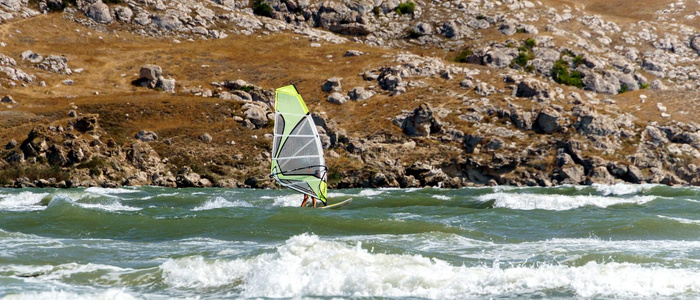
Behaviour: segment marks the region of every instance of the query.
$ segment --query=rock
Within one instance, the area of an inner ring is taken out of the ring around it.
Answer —
[[[43,61],[37,67],[44,70],[55,73],[61,74],[68,75],[72,74],[72,70],[68,66],[68,59],[63,56],[54,55],[50,55],[43,59]]]
[[[127,6],[119,6],[114,9],[115,14],[117,19],[118,20],[122,22],[130,22],[134,14],[132,10]]]
[[[667,88],[663,83],[661,80],[657,79],[653,80],[652,79],[650,86],[651,84],[651,88],[655,90],[666,90]]]
[[[160,66],[151,64],[146,64],[141,67],[139,72],[140,76],[140,78],[143,78],[154,83],[162,76],[162,69]]]
[[[586,181],[586,184],[589,185],[596,183],[596,184],[600,184],[611,185],[615,183],[615,179],[608,171],[606,167],[599,166],[601,167],[596,167],[592,169]]]
[[[100,0],[97,1],[97,2],[89,6],[86,15],[91,19],[98,23],[105,24],[110,24],[113,20],[109,7]]]
[[[585,178],[584,167],[580,165],[572,165],[574,166],[569,165],[571,166],[566,166],[561,168],[560,171],[560,175],[561,175],[563,179],[569,179],[575,184],[580,184],[584,179]]]
[[[635,166],[630,165],[628,168],[627,176],[628,176],[630,182],[635,183],[641,183],[643,179],[643,176],[640,170]]]
[[[156,83],[156,88],[158,88],[162,89],[162,91],[170,93],[175,93],[176,83],[175,79],[170,78],[168,79],[162,77],[161,76]]]
[[[91,115],[86,115],[79,119],[75,121],[74,125],[73,126],[76,130],[85,133],[94,131],[98,126],[98,115],[94,114],[89,114]]]
[[[212,186],[211,182],[207,179],[202,177],[198,174],[194,172],[188,167],[183,167],[178,173],[176,179],[176,183],[178,187],[210,187]]]
[[[421,36],[425,35],[429,35],[433,33],[433,28],[429,23],[423,22],[417,22],[412,28],[413,32]]]
[[[510,66],[511,62],[514,58],[518,56],[518,50],[513,48],[506,48],[504,49],[495,49],[488,51],[484,57],[483,62],[487,65],[492,66],[498,68],[507,68]]]
[[[262,106],[255,104],[251,103],[247,103],[241,108],[245,110],[244,114],[246,120],[250,121],[256,128],[261,128],[268,124],[269,120],[267,116],[267,112]]]
[[[690,45],[693,50],[697,51],[700,56],[700,35],[697,35],[691,39]]]
[[[149,174],[160,174],[164,172],[165,168],[159,155],[148,143],[142,142],[135,142],[126,152],[126,158],[136,168]]]
[[[5,149],[8,150],[15,148],[18,144],[16,140],[13,139],[11,140],[6,144]]]
[[[322,89],[325,92],[331,92],[335,91],[338,92],[342,90],[341,83],[342,78],[334,77],[327,79],[325,83],[323,84]]]
[[[652,126],[647,126],[644,132],[647,139],[649,141],[655,145],[658,146],[669,143],[669,141],[665,135],[659,129],[659,128]]]
[[[347,57],[352,57],[364,55],[364,52],[363,52],[356,50],[347,50],[344,56]]]
[[[584,72],[585,76],[583,79],[584,89],[592,91],[599,93],[611,94],[613,95],[618,93],[621,89],[621,85],[619,79],[611,74],[606,72],[605,76],[594,72]]]
[[[552,94],[549,88],[549,85],[538,80],[531,78],[526,78],[525,80],[521,81],[518,85],[516,92],[516,97],[524,97],[528,98],[533,97],[538,97],[544,99],[548,99]]]
[[[502,148],[504,146],[505,142],[501,139],[497,137],[492,137],[483,145],[483,149],[494,150],[498,150]]]
[[[367,90],[363,87],[356,87],[347,93],[350,100],[356,101],[360,101],[368,99],[375,95],[374,91],[368,90]]]
[[[29,50],[25,50],[20,56],[21,59],[30,61],[32,63],[40,63],[42,60],[43,62],[43,56],[40,55]]]
[[[148,142],[157,140],[158,138],[157,134],[155,132],[149,131],[139,131],[135,136],[135,138],[144,142]]]
[[[70,79],[65,79],[67,80],[63,80],[62,83],[62,84],[67,85],[74,85],[75,81],[74,83],[74,80]]]
[[[342,104],[346,102],[347,102],[347,97],[337,92],[333,92],[328,96],[327,101],[334,104]]]
[[[205,132],[199,136],[199,138],[202,142],[209,143],[213,141],[213,137],[209,134]]]
[[[466,134],[464,138],[464,145],[463,143],[464,148],[467,153],[473,153],[478,145],[481,143],[484,138],[485,137],[473,134]]]
[[[406,134],[410,136],[428,136],[432,133],[437,133],[442,129],[442,125],[436,115],[434,115],[431,106],[427,103],[423,103],[410,114],[409,114],[401,125],[401,127]]]
[[[538,115],[535,124],[538,129],[545,133],[549,134],[560,131],[563,129],[560,123],[561,115],[556,111],[550,108],[545,108],[547,109],[541,111]]]
[[[11,95],[7,95],[0,99],[0,102],[4,103],[13,104],[17,104],[18,102],[14,100],[12,96]]]
[[[462,37],[462,33],[460,27],[453,21],[451,20],[444,23],[443,22],[442,28],[442,32],[445,37],[452,39],[458,39]]]
[[[499,31],[503,34],[509,36],[513,35],[517,32],[517,28],[514,24],[510,23],[504,23],[499,27]]]
[[[184,24],[180,21],[178,17],[172,14],[166,14],[165,15],[159,14],[153,16],[152,19],[154,24],[158,27],[164,30],[168,31],[175,30],[179,29]]]
[[[60,167],[67,165],[69,162],[69,160],[64,151],[59,147],[55,145],[51,145],[48,150],[47,153],[46,157],[50,165]]]

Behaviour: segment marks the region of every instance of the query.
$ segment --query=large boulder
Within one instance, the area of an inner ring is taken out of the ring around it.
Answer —
[[[365,89],[364,87],[356,87],[354,88],[348,92],[348,96],[350,100],[356,101],[360,101],[368,99],[376,94],[373,91]]]
[[[91,19],[98,23],[107,24],[111,23],[113,20],[109,7],[100,0],[95,3],[89,6],[87,12],[87,16]]]
[[[518,52],[517,49],[511,48],[496,48],[498,49],[493,49],[487,52],[484,58],[483,62],[487,65],[499,68],[506,68],[510,66],[511,62],[514,58],[518,56]]]
[[[245,110],[244,114],[246,119],[250,121],[251,123],[255,125],[255,128],[261,128],[268,124],[269,120],[267,117],[267,112],[262,106],[252,103],[247,103],[241,108]]]
[[[158,137],[156,133],[151,131],[139,131],[135,136],[135,138],[144,142],[154,141],[158,139]]]
[[[517,97],[527,97],[525,98],[536,97],[546,99],[551,97],[552,93],[549,88],[549,85],[540,81],[536,79],[531,78],[527,78],[520,82],[517,87],[516,94]]]
[[[692,38],[690,44],[691,48],[698,52],[699,56],[700,54],[700,35],[696,35],[696,36]]]
[[[147,64],[142,66],[139,73],[141,78],[146,80],[151,81],[155,84],[155,80],[156,82],[160,76],[161,77],[163,72],[162,68],[160,66],[151,64]]]
[[[401,125],[401,127],[406,134],[410,136],[428,136],[432,133],[438,133],[442,128],[442,124],[434,113],[431,107],[427,102],[419,106],[411,113],[407,116]]]
[[[535,122],[535,126],[544,133],[549,134],[561,131],[563,129],[562,124],[562,118],[559,112],[555,110],[550,108],[546,108],[539,113]]]
[[[334,104],[342,104],[346,102],[347,102],[347,97],[344,95],[337,92],[333,92],[328,96],[327,101]]]
[[[198,174],[192,171],[192,169],[188,167],[183,167],[178,173],[176,179],[176,183],[178,187],[212,187],[212,182],[205,178],[203,178]]]
[[[325,92],[337,92],[341,91],[342,87],[341,83],[342,79],[343,78],[334,77],[327,79],[325,83],[323,84],[322,89]]]
[[[153,150],[149,144],[144,142],[137,142],[132,144],[130,149],[127,150],[126,157],[129,162],[135,167],[149,174],[160,174],[164,172],[165,168],[157,152]]]

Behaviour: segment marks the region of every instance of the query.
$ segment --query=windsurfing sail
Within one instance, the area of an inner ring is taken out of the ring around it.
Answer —
[[[301,96],[294,85],[290,85],[276,89],[275,102],[275,115],[272,154],[271,174],[281,185],[320,200],[326,205],[327,199],[327,168],[325,163],[321,141],[314,122]]]

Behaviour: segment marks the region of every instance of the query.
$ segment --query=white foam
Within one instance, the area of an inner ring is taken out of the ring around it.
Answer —
[[[50,195],[47,193],[35,193],[26,191],[18,194],[8,194],[0,195],[0,210],[9,211],[29,211],[42,210],[46,207],[39,205],[41,200]]]
[[[681,218],[675,217],[670,217],[661,215],[657,215],[657,217],[659,217],[665,219],[676,221],[683,224],[691,224],[700,225],[700,220],[694,220]]]
[[[236,200],[232,202],[225,199],[221,197],[217,197],[213,200],[207,201],[203,204],[192,209],[192,211],[199,211],[216,209],[230,207],[253,207],[253,205],[247,202],[240,200]]]
[[[72,202],[79,206],[88,209],[95,209],[113,212],[116,211],[138,211],[142,208],[128,206],[124,205],[117,201],[114,201],[109,203],[84,203]]]
[[[360,191],[359,196],[366,197],[370,197],[379,195],[385,192],[386,191],[374,189],[364,189]]]
[[[494,207],[506,208],[524,210],[532,210],[536,209],[549,210],[568,210],[586,206],[606,207],[621,204],[643,204],[656,199],[652,196],[637,196],[628,198],[578,195],[574,196],[560,195],[528,194],[500,193],[494,193],[483,195],[476,198],[477,200],[485,202],[495,200]]]
[[[288,195],[273,197],[274,201],[272,205],[278,207],[286,207],[299,206],[303,200],[303,195],[294,193],[295,194],[288,194]]]
[[[596,190],[604,195],[622,195],[637,194],[642,192],[646,192],[650,190],[657,185],[651,184],[627,184],[620,183],[613,185],[606,185],[594,184],[592,185]]]
[[[123,290],[117,289],[109,289],[104,292],[91,294],[87,293],[77,293],[59,290],[46,291],[40,292],[27,292],[19,294],[5,296],[3,299],[14,300],[21,300],[25,299],[30,300],[46,299],[59,300],[129,300],[136,299],[135,297],[127,293]]]
[[[119,188],[110,188],[94,187],[90,187],[85,190],[85,192],[103,195],[120,194],[136,193],[140,191],[135,189]]]
[[[169,260],[161,266],[165,283],[178,288],[217,287],[235,284],[243,297],[291,297],[314,296],[371,297],[418,297],[434,299],[527,294],[545,293],[554,290],[582,297],[634,297],[677,296],[700,293],[700,281],[697,276],[698,270],[665,268],[626,263],[602,263],[590,262],[582,266],[549,265],[527,266],[454,266],[444,261],[417,255],[372,253],[362,248],[360,243],[352,246],[340,242],[324,241],[313,235],[300,235],[291,238],[275,252],[263,254],[248,259],[208,261],[199,256]]]
[[[431,198],[442,200],[450,200],[451,198],[451,197],[444,195],[438,195],[440,194],[431,196]]]

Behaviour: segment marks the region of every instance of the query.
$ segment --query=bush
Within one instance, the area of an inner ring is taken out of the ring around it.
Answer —
[[[558,83],[566,85],[573,86],[580,88],[583,88],[583,81],[582,83],[583,73],[576,71],[569,73],[569,67],[567,62],[563,60],[558,60],[552,70],[552,76],[554,80]]]
[[[520,52],[518,56],[515,58],[513,62],[518,65],[524,68],[527,64],[527,63],[531,58],[530,54],[526,52]]]
[[[396,10],[397,14],[401,15],[406,14],[412,14],[415,10],[415,3],[411,1],[407,1],[409,2],[406,2],[399,4]]]
[[[469,49],[464,49],[466,50],[461,51],[459,55],[455,58],[455,62],[466,63],[468,62],[468,57],[472,55],[473,55],[473,51]]]
[[[267,17],[271,17],[272,15],[272,8],[263,0],[255,0],[253,7],[253,10],[254,14]]]
[[[619,91],[619,94],[621,94],[629,91],[628,85],[623,83],[622,85],[621,83],[621,87]]]
[[[373,11],[373,12],[375,16],[379,16],[381,13],[381,9],[379,7],[375,6],[372,11]]]
[[[584,58],[580,55],[573,57],[574,68],[576,68],[580,65],[584,63],[583,59]]]
[[[525,44],[527,48],[532,49],[536,44],[536,40],[532,38],[529,38],[525,40]]]
[[[648,89],[650,86],[650,84],[648,83],[643,83],[640,85],[640,89]]]

